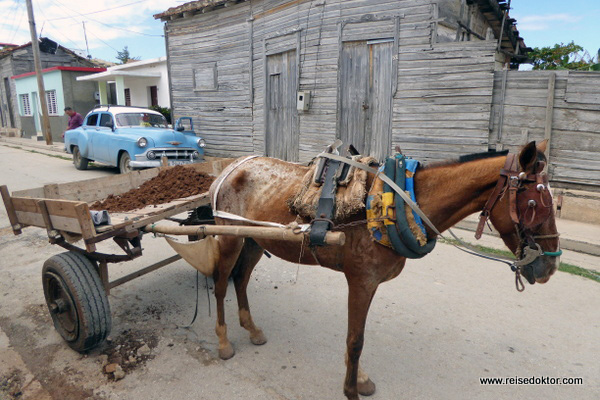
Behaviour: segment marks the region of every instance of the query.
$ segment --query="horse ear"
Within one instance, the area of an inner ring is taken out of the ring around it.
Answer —
[[[527,172],[531,172],[533,169],[537,160],[537,153],[538,149],[537,149],[535,141],[532,141],[525,146],[521,151],[519,155],[519,163],[523,171]]]
[[[537,149],[539,153],[540,152],[545,153],[546,152],[549,139],[545,139],[537,145]]]

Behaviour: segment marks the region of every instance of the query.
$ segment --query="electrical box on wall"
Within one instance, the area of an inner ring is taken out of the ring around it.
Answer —
[[[99,91],[95,91],[97,92],[94,92],[94,99],[97,101],[101,100],[100,99],[100,95]]]
[[[300,111],[307,111],[309,110],[310,98],[311,92],[309,91],[299,91],[297,97],[297,110]]]

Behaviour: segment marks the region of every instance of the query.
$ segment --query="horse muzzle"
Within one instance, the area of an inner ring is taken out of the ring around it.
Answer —
[[[541,284],[546,283],[559,267],[560,257],[556,256],[551,256],[541,255],[531,262],[525,265],[521,266],[521,275],[531,284],[539,283]]]

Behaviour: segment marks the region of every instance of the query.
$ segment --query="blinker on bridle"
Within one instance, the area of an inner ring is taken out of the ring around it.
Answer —
[[[515,274],[516,289],[523,292],[524,288],[521,278],[521,268],[535,261],[538,257],[543,256],[557,257],[563,254],[561,249],[553,252],[543,250],[539,244],[534,239],[545,239],[556,238],[560,234],[538,235],[532,235],[529,231],[545,222],[550,217],[552,210],[552,199],[548,184],[548,178],[544,170],[545,162],[538,162],[537,172],[531,175],[524,172],[518,172],[516,155],[508,154],[504,167],[500,173],[500,177],[492,193],[488,199],[480,215],[479,223],[475,235],[476,239],[480,239],[485,225],[496,202],[508,191],[509,199],[509,213],[518,235],[521,239],[521,258],[510,265],[512,270]],[[523,183],[538,183],[534,186],[524,187]]]

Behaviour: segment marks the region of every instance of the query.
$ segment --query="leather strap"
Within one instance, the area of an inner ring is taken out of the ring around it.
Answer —
[[[512,173],[516,172],[516,158],[514,154],[508,154],[505,164],[500,173],[500,176],[494,189],[487,201],[480,215],[478,224],[475,235],[475,239],[480,239],[482,235],[485,224],[495,204],[500,197]],[[516,197],[516,190],[514,194]]]

